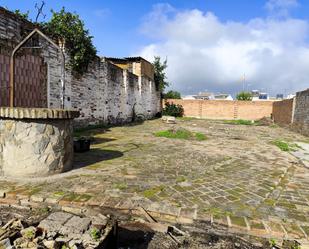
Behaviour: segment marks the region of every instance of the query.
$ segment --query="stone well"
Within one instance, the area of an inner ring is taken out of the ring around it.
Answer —
[[[30,108],[14,108],[0,107],[0,175],[14,177],[22,177],[26,176],[30,177],[45,176],[70,170],[73,162],[73,119],[79,116],[79,111],[73,111],[52,109]]]

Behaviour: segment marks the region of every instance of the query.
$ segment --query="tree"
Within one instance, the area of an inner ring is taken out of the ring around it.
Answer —
[[[24,19],[28,20],[29,18],[29,11],[28,11],[25,13],[22,12],[18,9],[17,8],[14,12],[15,14]]]
[[[64,6],[59,13],[52,10],[52,17],[50,21],[42,24],[44,29],[47,34],[60,43],[64,43],[67,50],[70,56],[70,65],[73,71],[80,75],[87,71],[89,63],[94,60],[96,56],[96,49],[93,44],[92,39],[93,37],[89,35],[89,30],[85,29],[84,23],[77,14],[70,13],[65,11]]]
[[[157,89],[163,92],[165,88],[169,86],[169,83],[165,80],[167,79],[165,71],[167,67],[167,60],[166,60],[163,62],[161,62],[161,58],[155,55],[153,64],[154,68],[154,81],[157,87]]]
[[[241,91],[243,92],[238,93],[236,97],[237,100],[247,101],[251,101],[252,99],[252,94],[249,92]]]
[[[170,90],[171,91],[168,91],[165,95],[164,93],[164,98],[167,99],[181,99],[181,94],[179,92]]]

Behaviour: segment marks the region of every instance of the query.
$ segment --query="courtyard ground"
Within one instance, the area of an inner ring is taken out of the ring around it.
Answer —
[[[94,140],[90,152],[75,154],[75,170],[63,174],[46,178],[26,179],[13,179],[1,178],[0,186],[1,203],[26,206],[35,203],[57,204],[70,207],[98,206],[104,208],[132,210],[139,205],[155,216],[180,223],[208,222],[225,226],[231,231],[273,238],[292,238],[306,240],[309,235],[309,169],[304,166],[308,164],[309,138],[276,126],[241,125],[225,122],[184,118],[178,120],[176,124],[166,124],[159,120],[146,121],[142,124],[84,131],[78,135],[92,136]],[[183,128],[193,132],[205,134],[207,139],[202,141],[156,137],[153,133],[172,128]],[[281,142],[290,146],[286,152],[279,148]]]

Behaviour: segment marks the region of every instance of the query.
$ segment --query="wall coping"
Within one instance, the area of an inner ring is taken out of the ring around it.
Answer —
[[[34,108],[4,107],[0,107],[0,119],[2,118],[17,119],[73,119],[79,117],[79,111],[69,110],[58,109],[38,108]]]

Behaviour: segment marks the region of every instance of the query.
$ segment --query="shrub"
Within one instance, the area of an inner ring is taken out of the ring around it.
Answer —
[[[173,91],[171,90],[164,94],[164,99],[181,99],[181,94],[179,92],[175,91]]]
[[[249,92],[243,92],[245,91],[238,93],[236,97],[237,100],[247,101],[251,101],[252,99],[252,94]]]
[[[166,102],[165,104],[165,108],[163,109],[162,114],[165,115],[177,117],[183,117],[184,113],[184,109],[182,105]]]

